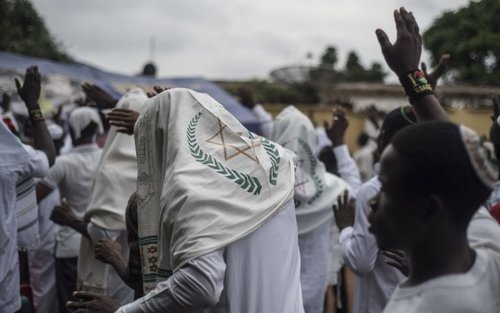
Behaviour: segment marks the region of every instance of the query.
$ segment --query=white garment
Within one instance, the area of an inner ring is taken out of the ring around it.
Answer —
[[[316,131],[310,119],[293,106],[288,106],[279,113],[275,120],[272,140],[292,151],[297,155],[297,166],[295,176],[294,195],[299,235],[303,235],[332,220],[333,216],[332,206],[337,202],[337,197],[343,193],[347,188],[347,184],[341,179],[333,174],[327,173],[324,164],[318,160],[315,154],[316,146]]]
[[[73,136],[78,140],[81,136],[81,131],[87,127],[91,122],[97,123],[97,131],[96,135],[103,133],[103,128],[100,116],[95,109],[88,107],[78,107],[71,112],[68,121],[69,126],[73,132]]]
[[[40,242],[38,246],[28,250],[28,255],[30,279],[30,284],[32,289],[34,306],[37,313],[50,313],[57,312],[58,308],[56,283],[55,260],[54,254],[55,248],[55,238],[57,225],[50,220],[50,216],[54,207],[60,203],[60,194],[58,189],[55,189],[45,198],[38,204],[39,210],[39,220],[38,218],[40,237]]]
[[[289,201],[283,210],[254,232],[239,240],[223,248],[191,260],[173,274],[169,279],[159,283],[154,290],[142,298],[119,309],[116,313],[155,313],[174,312],[178,313],[199,312],[206,308],[205,313],[304,313],[299,281],[300,265],[293,201]]]
[[[134,292],[121,278],[113,267],[98,260],[94,256],[95,252],[95,243],[101,239],[112,239],[117,241],[121,247],[121,254],[124,259],[128,261],[129,253],[129,249],[126,231],[112,231],[103,229],[91,223],[87,223],[87,231],[90,239],[84,241],[82,236],[81,247],[81,252],[86,251],[90,253],[81,253],[78,259],[78,267],[77,290],[84,290],[107,295],[122,305],[133,302]],[[88,259],[85,264],[89,265],[89,270],[82,272],[81,270],[82,259],[85,255]],[[90,282],[94,284],[85,284],[82,282]],[[100,276],[95,279],[94,276]],[[91,270],[93,267],[94,271]]]
[[[442,276],[412,287],[398,287],[394,292],[383,313],[419,313],[429,312],[438,313],[450,313],[463,312],[471,313],[500,312],[500,299],[497,294],[500,289],[500,227],[496,221],[491,218],[485,209],[481,208],[474,216],[468,229],[469,242],[476,251],[476,258],[471,269],[463,274],[454,274]]]
[[[328,136],[324,127],[316,127],[316,143],[317,141],[316,150],[316,155],[320,154],[319,153],[325,146],[332,145],[332,143]]]
[[[122,247],[122,255],[128,260],[128,243],[126,239],[125,212],[129,197],[137,189],[137,161],[134,137],[126,134],[118,133],[116,127],[111,126],[95,176],[85,217],[95,228],[103,229],[100,233],[105,234],[104,230],[112,230],[117,232],[123,240],[119,243]],[[78,289],[113,295],[118,292],[120,295],[113,297],[124,304],[132,289],[125,286],[112,267],[94,258],[95,245],[98,240],[107,237],[103,236],[92,240],[82,237],[80,249],[80,257],[78,261]],[[142,89],[135,88],[125,94],[118,102],[116,108],[132,110],[141,113],[144,103],[148,98]],[[117,279],[108,278],[108,274],[117,277]],[[129,290],[128,294],[119,290]]]
[[[87,207],[94,176],[102,153],[101,149],[95,144],[87,144],[74,147],[69,154],[58,156],[54,165],[50,169],[49,174],[45,177],[41,183],[52,189],[59,187],[61,197],[66,198],[69,205],[77,217],[83,218]],[[56,257],[61,258],[69,258],[78,256],[81,236],[78,232],[67,226],[61,226],[58,230],[56,238]]]
[[[351,198],[356,199],[361,183],[360,173],[353,159],[350,155],[349,151],[346,145],[342,145],[332,149],[337,163],[338,172],[340,176],[348,185],[349,194]],[[328,277],[328,284],[332,286],[337,285],[338,281],[338,273],[344,263],[341,257],[339,237],[339,231],[334,220],[332,222],[332,227],[330,230],[330,261]]]
[[[339,237],[342,257],[345,263],[357,276],[355,287],[354,307],[353,313],[381,313],[395,287],[405,278],[396,268],[390,266],[385,263],[385,258],[380,252],[377,245],[375,237],[368,231],[369,223],[367,217],[371,209],[368,203],[379,191],[381,186],[377,176],[364,183],[359,190],[356,201],[355,214],[355,222],[353,227],[347,227],[342,230]]]
[[[138,163],[138,180],[137,191],[139,238],[142,259],[143,287],[146,292],[155,287],[158,278],[166,277],[192,259],[224,247],[256,230],[283,207],[293,195],[293,164],[283,148],[262,137],[255,137],[222,106],[209,96],[186,89],[177,88],[168,90],[148,100],[134,130]]]
[[[258,104],[257,104],[253,107],[252,111],[256,114],[259,124],[262,135],[267,138],[270,139],[272,135],[273,125],[273,120],[272,115],[268,113],[262,105]]]
[[[32,176],[41,176],[45,175],[48,169],[48,161],[44,153],[40,151],[31,149],[26,149],[21,143],[10,131],[1,120],[0,122],[0,312],[5,313],[12,313],[20,309],[21,305],[20,293],[19,270],[17,247],[16,193],[16,184],[21,177]]]
[[[363,182],[365,182],[373,177],[375,173],[373,172],[374,164],[374,153],[377,147],[375,141],[370,139],[367,144],[354,153],[353,157],[359,169],[361,176]]]
[[[330,260],[330,245],[331,247],[330,237],[332,221],[327,221],[312,231],[303,235],[299,235],[299,245],[301,261],[301,272],[300,276],[304,307],[305,313],[324,313],[324,298],[328,280],[328,272]]]

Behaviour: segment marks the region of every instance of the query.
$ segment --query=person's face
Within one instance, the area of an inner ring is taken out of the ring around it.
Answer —
[[[369,214],[368,218],[371,225],[369,229],[375,236],[378,244],[381,249],[401,249],[406,250],[417,241],[421,210],[419,210],[422,204],[422,197],[415,194],[411,188],[411,182],[405,181],[402,176],[402,163],[396,151],[390,144],[382,154],[381,161],[381,166],[379,178],[382,186],[380,191],[376,198],[371,201],[372,212]]]

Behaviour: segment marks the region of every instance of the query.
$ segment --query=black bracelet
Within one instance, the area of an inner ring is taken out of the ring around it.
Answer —
[[[431,85],[428,81],[423,71],[417,69],[412,71],[411,71],[406,74],[399,77],[399,79],[404,89],[407,96],[409,97],[410,103],[414,103],[415,101],[420,99],[425,96],[433,94],[433,90]]]

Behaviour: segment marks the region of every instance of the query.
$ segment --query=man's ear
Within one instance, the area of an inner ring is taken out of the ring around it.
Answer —
[[[422,222],[430,225],[436,223],[441,218],[444,213],[446,204],[440,196],[434,194],[430,194],[424,202],[424,208],[422,216]]]

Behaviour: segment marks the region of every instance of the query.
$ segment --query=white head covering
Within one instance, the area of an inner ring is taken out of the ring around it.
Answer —
[[[490,156],[484,144],[478,134],[466,126],[460,125],[459,127],[463,142],[467,152],[469,159],[476,174],[479,179],[483,184],[483,185],[489,189],[493,189],[498,177],[498,168],[495,161]]]
[[[329,220],[333,217],[333,211],[332,206],[337,202],[337,197],[343,193],[347,188],[347,184],[341,179],[334,175],[326,172],[325,168],[323,163],[319,161],[315,155],[316,147],[316,131],[312,123],[307,116],[306,116],[293,106],[287,106],[276,118],[273,131],[272,140],[293,151],[297,156],[297,163],[294,200],[296,204],[296,212],[299,236],[314,230]]]
[[[78,107],[72,111],[69,117],[68,123],[73,132],[74,136],[77,141],[81,136],[81,131],[87,127],[91,122],[95,122],[98,126],[97,134],[103,133],[103,128],[101,120],[99,115],[94,108],[86,107]]]
[[[47,122],[47,128],[52,139],[53,140],[57,140],[61,139],[64,134],[64,131],[62,127],[57,124],[53,122]]]
[[[145,291],[152,290],[158,280],[164,279],[187,262],[197,257],[224,247],[254,231],[275,214],[292,198],[294,181],[291,161],[284,149],[264,138],[256,137],[210,96],[187,89],[170,89],[149,100],[135,127],[138,164],[138,178],[137,193],[140,246],[143,270],[143,283]]]
[[[129,135],[116,132],[117,128],[112,126],[109,131],[95,178],[87,211],[86,218],[99,227],[110,230],[125,230],[125,209],[130,195],[136,190],[137,184],[137,161],[134,137]],[[139,88],[135,88],[123,96],[117,104],[116,108],[128,109],[141,113],[144,107],[144,104],[148,98],[143,90]]]
[[[137,189],[137,161],[134,137],[129,135],[117,132],[117,128],[112,126],[109,131],[93,184],[89,203],[85,218],[95,225],[106,230],[121,231],[126,230],[125,211],[129,197]],[[83,236],[80,247],[80,256],[78,264],[78,284],[79,289],[105,294],[108,288],[108,273],[110,266],[103,263],[94,257],[95,244]],[[136,88],[122,96],[116,107],[141,112],[147,99],[146,93],[142,89]],[[125,252],[127,247],[122,247]]]

